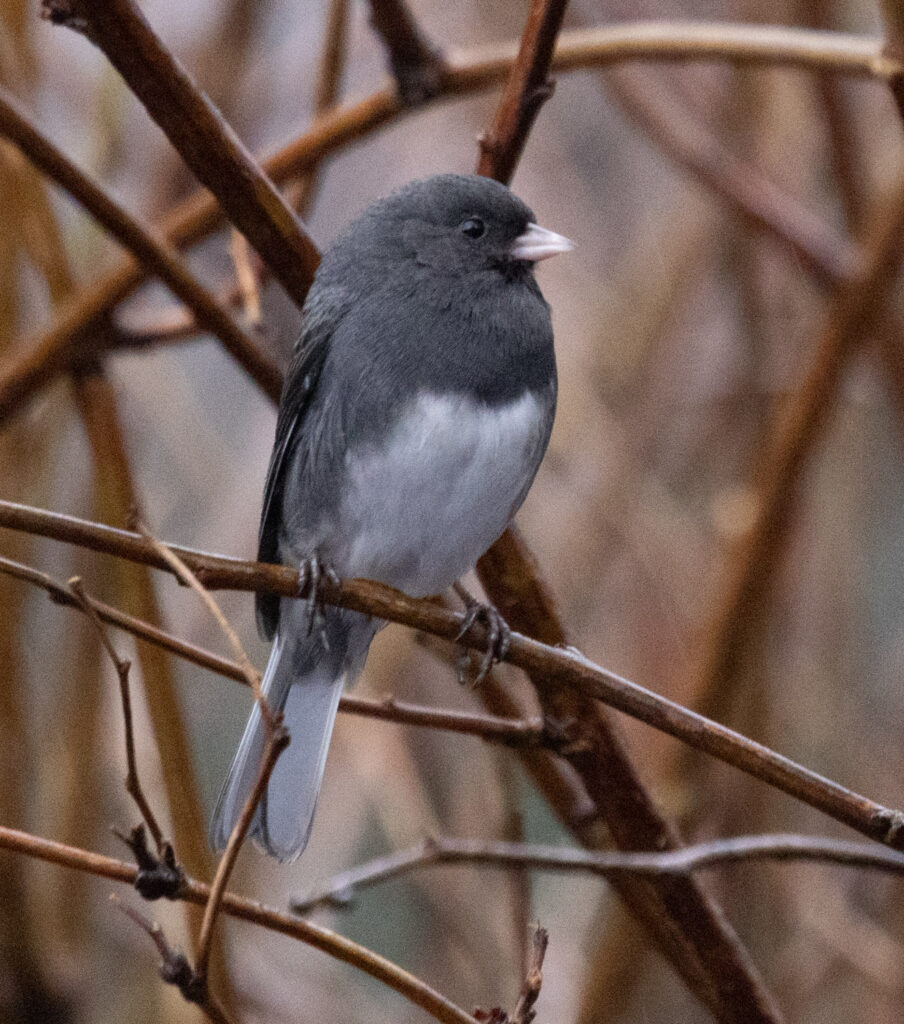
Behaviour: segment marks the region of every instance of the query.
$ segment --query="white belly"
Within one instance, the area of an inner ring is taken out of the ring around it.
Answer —
[[[372,578],[418,597],[441,592],[473,566],[482,553],[501,535],[525,496],[542,457],[548,436],[549,412],[537,398],[528,393],[506,406],[490,408],[464,398],[422,394],[411,406],[389,438],[379,449],[363,449],[346,455],[347,475],[339,518],[341,536],[350,539],[344,552],[335,551],[335,567],[339,575]]]

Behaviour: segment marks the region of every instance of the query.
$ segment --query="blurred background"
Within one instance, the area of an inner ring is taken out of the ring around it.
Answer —
[[[861,238],[902,184],[902,124],[882,84],[786,70],[672,65],[561,73],[512,183],[544,225],[575,240],[575,253],[541,266],[537,275],[554,312],[560,377],[560,408],[552,445],[518,521],[580,649],[608,668],[714,717],[888,806],[902,806],[904,691],[904,377],[894,369],[898,291],[847,360],[769,554],[754,570],[763,595],[743,609],[724,670],[712,676],[715,621],[759,498],[751,484],[779,411],[797,394],[819,347],[829,311],[829,290],[797,254],[749,221],[676,159],[675,146],[710,155],[710,171],[768,188],[828,236]],[[212,339],[196,337],[105,358],[102,375],[58,378],[0,431],[1,497],[120,525],[133,498],[158,537],[207,550],[251,558],[276,412]],[[551,932],[538,1019],[561,1022],[696,1022],[710,1019],[600,880],[457,867],[428,869],[364,892],[349,910],[316,912],[314,918],[392,958],[465,1007],[513,1006],[521,983],[525,914]],[[274,905],[364,859],[410,845],[429,833],[572,843],[511,752],[472,739],[340,715],[311,843],[301,861],[283,868],[246,849],[232,887]],[[0,823],[117,856],[129,855],[107,829],[137,820],[126,794],[117,681],[86,621],[18,582],[0,578]],[[791,1022],[897,1022],[904,995],[904,928],[895,879],[823,866],[756,865],[710,871],[706,876]],[[0,1021],[196,1021],[200,1016],[158,978],[149,940],[106,901],[112,884],[0,853]],[[310,124],[329,11],[347,28],[341,97],[360,97],[385,82],[384,57],[364,3],[321,0],[147,0],[142,10],[255,153],[268,154]],[[196,187],[168,143],[102,56],[84,38],[40,20],[36,0],[1,0],[0,78],[56,142],[150,225]],[[188,867],[209,878],[210,856],[197,845],[251,703],[243,687],[115,636],[118,650],[132,658],[140,772]],[[117,246],[10,146],[0,142],[0,357],[10,357],[53,318],[54,305],[116,263]],[[440,101],[354,143],[321,165],[305,218],[319,246],[375,197],[416,176],[474,169],[477,134],[488,125],[499,93],[497,88],[470,98]],[[232,1003],[243,1020],[421,1021],[428,1018],[390,991],[310,948],[241,923],[222,921]],[[648,728],[618,719],[635,765],[687,840],[782,829],[850,837],[840,826],[733,770],[715,766]],[[91,593],[146,618],[155,611],[181,637],[223,651],[221,635],[195,598],[171,582],[58,544],[3,532],[0,551],[65,579],[78,572]],[[639,17],[763,21],[881,35],[876,5],[847,0],[790,3],[572,0],[566,30]],[[359,691],[444,707],[479,708],[448,665],[410,631],[390,625],[374,645]],[[513,0],[413,0],[413,10],[429,38],[451,52],[519,37],[527,5]],[[283,360],[297,330],[298,314],[273,285],[264,290],[260,342]],[[115,313],[118,327],[139,333],[179,312],[163,287],[147,285]],[[221,231],[190,251],[191,267],[219,293],[234,279],[229,233]],[[221,603],[259,668],[266,662],[248,595],[221,594]],[[113,437],[96,411],[114,399],[135,494],[125,491]],[[184,907],[153,905],[171,938],[191,948]],[[144,686],[170,701],[163,717],[148,714]]]

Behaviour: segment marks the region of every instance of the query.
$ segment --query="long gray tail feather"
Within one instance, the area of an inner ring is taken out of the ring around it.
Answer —
[[[345,682],[353,682],[362,665],[377,624],[363,615],[327,608],[324,628],[328,649],[317,627],[307,637],[305,601],[282,599],[279,626],[261,684],[273,710],[282,710],[291,741],[280,756],[248,832],[268,854],[284,862],[296,859],[305,848],[311,828],[339,699]],[[254,784],[264,752],[266,735],[259,709],[255,703],[215,809],[209,832],[210,844],[218,851],[224,848]]]

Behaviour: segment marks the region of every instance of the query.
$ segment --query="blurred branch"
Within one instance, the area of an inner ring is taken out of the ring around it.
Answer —
[[[600,852],[534,844],[496,842],[443,836],[429,837],[408,849],[374,859],[336,876],[327,882],[290,899],[290,907],[297,913],[307,913],[321,906],[344,908],[354,901],[359,891],[398,877],[421,867],[466,863],[480,866],[596,874],[610,880],[623,873],[651,875],[667,874],[684,875],[706,868],[763,860],[783,862],[814,861],[854,868],[865,868],[894,873],[904,873],[904,855],[874,845],[793,834],[778,833],[735,837],[692,845],[664,852]]]
[[[377,954],[329,930],[228,891],[223,898],[223,911],[229,916],[254,923],[270,930],[298,940],[358,969],[385,984],[444,1024],[475,1024],[472,1017],[419,979]],[[136,865],[45,839],[0,825],[0,848],[133,886],[139,871]],[[202,906],[208,902],[211,890],[208,885],[188,877],[178,898]]]
[[[118,677],[124,723],[127,772],[125,787],[134,800],[142,817],[153,837],[158,853],[162,853],[165,843],[162,831],[141,787],[136,761],[129,677],[131,665],[129,661],[121,658],[116,651],[96,610],[87,598],[81,579],[74,577],[69,580],[69,588],[79,606],[93,625],[103,646],[114,666]]]
[[[43,0],[42,10],[48,19],[83,33],[101,49],[201,182],[212,192],[232,222],[246,236],[276,278],[300,307],[320,258],[316,248],[287,204],[224,119],[159,39],[132,0]]]
[[[527,672],[546,702],[564,695],[599,701],[664,732],[779,789],[876,840],[897,848],[904,845],[904,816],[803,767],[764,746],[592,663],[573,649],[561,649],[513,632],[506,660]],[[461,635],[464,617],[428,600],[419,600],[372,581],[357,579],[336,584],[325,579],[320,589],[323,602],[399,623],[485,652],[488,644],[487,628],[477,622]],[[141,535],[30,507],[0,500],[0,526],[78,545],[171,572],[170,566]],[[299,571],[286,566],[246,561],[168,545],[208,588],[262,591],[299,598]],[[581,721],[553,717],[566,732],[559,751],[579,768],[588,766]],[[613,759],[608,766],[614,772],[624,772]]]
[[[808,30],[686,22],[676,23],[643,22],[562,33],[552,61],[552,71],[564,72],[634,60],[725,60],[815,69],[885,80],[902,71],[901,63],[883,55],[881,39]],[[0,368],[0,420],[10,414],[57,375],[87,353],[112,344],[116,337],[98,330],[98,324],[145,279],[146,271],[137,261],[127,258],[63,305],[50,328],[16,345],[17,354]],[[394,121],[405,112],[394,89],[382,89],[359,101],[347,104],[317,120],[307,132],[261,163],[265,171],[277,183],[307,172],[326,156]],[[504,79],[514,61],[517,44],[511,43],[449,56],[441,91],[434,100],[457,98],[485,89]],[[191,245],[221,225],[222,213],[213,196],[200,192],[174,209],[163,221],[160,232],[176,247]]]
[[[878,213],[871,231],[862,248],[863,255],[849,281],[840,283],[812,349],[813,354],[803,382],[789,402],[779,407],[759,447],[754,474],[758,513],[730,556],[725,582],[710,616],[710,626],[702,648],[698,670],[699,692],[712,698],[722,681],[731,676],[745,647],[746,625],[769,586],[797,495],[797,484],[809,454],[831,408],[843,368],[854,344],[872,327],[886,290],[891,286],[897,273],[904,239],[904,181],[891,206]]]
[[[341,83],[347,55],[349,19],[349,0],[330,0],[314,97],[314,120],[321,118],[334,108],[339,98]],[[289,203],[303,217],[310,208],[316,192],[319,179],[317,163],[296,181],[292,183],[288,191]]]
[[[119,205],[94,181],[74,164],[38,131],[10,94],[0,86],[0,133],[17,145],[25,156],[69,193],[118,241],[136,257],[148,273],[156,274],[192,312],[199,325],[219,338],[225,348],[270,397],[278,399],[281,387],[281,377],[277,368],[258,348],[254,340],[239,327],[218,301],[188,270],[173,247],[165,242],[157,239]]]
[[[746,221],[758,229],[767,232],[787,247],[823,286],[830,286],[851,275],[861,254],[858,246],[846,239],[783,190],[756,166],[736,156],[677,99],[673,90],[649,76],[637,81],[619,72],[608,77],[605,85],[621,107],[660,150],[731,207]]]
[[[527,138],[541,107],[552,94],[554,86],[549,76],[554,46],[561,27],[568,0],[532,0],[516,60],[509,74],[491,126],[479,139],[480,155],[476,172],[508,184],[526,145]]]
[[[424,727],[473,736],[510,747],[522,747],[555,749],[561,741],[548,733],[541,721],[431,708],[400,701],[390,695],[379,700],[344,693],[340,699],[339,711],[390,722]],[[202,667],[248,686],[247,672],[238,663],[190,643],[94,598],[82,589],[81,594],[86,606],[91,608],[101,620]],[[43,572],[0,556],[0,573],[31,583],[46,591],[53,602],[85,611],[85,607],[67,589],[64,584]]]
[[[899,0],[880,0],[880,7],[885,25],[888,42],[885,51],[887,55],[900,60],[904,53],[904,4]],[[899,72],[889,77],[888,84],[900,115],[904,119],[904,73]]]
[[[371,23],[386,48],[390,68],[398,89],[399,96],[403,106],[417,106],[437,95],[441,91],[446,68],[445,61],[437,48],[430,43],[421,31],[404,0],[369,0],[371,12]]]

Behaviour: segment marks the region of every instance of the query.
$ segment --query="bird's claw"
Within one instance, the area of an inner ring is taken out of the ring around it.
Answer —
[[[461,639],[473,625],[480,622],[487,628],[488,643],[476,675],[470,682],[471,687],[476,687],[482,683],[495,663],[505,660],[510,645],[511,630],[499,612],[493,605],[479,602],[462,589],[456,588],[466,606],[462,627],[456,637],[457,641]],[[463,647],[457,664],[459,684],[467,684],[467,670],[470,664],[469,651]]]
[[[321,592],[324,581],[336,586],[340,585],[340,579],[332,567],[321,562],[319,555],[316,552],[308,558],[302,561],[299,566],[299,595],[306,603],[305,635],[310,636],[316,627],[324,648],[328,651],[330,647],[326,627],[326,619]]]

